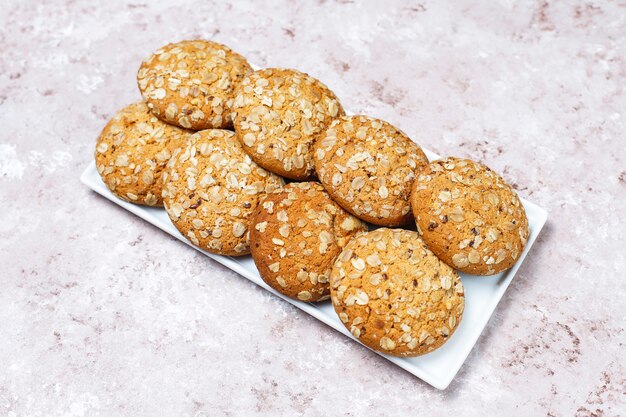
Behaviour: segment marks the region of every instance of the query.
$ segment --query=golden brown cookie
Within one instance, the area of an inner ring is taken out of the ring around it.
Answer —
[[[342,117],[334,121],[317,142],[315,146],[315,164],[318,177],[331,196],[343,207],[358,217],[371,223],[384,226],[396,226],[408,223],[411,219],[409,198],[416,171],[429,162],[420,147],[409,139],[404,133],[387,122],[365,116],[357,115]]]
[[[233,105],[233,120],[236,133],[245,150],[255,162],[267,169],[286,177],[298,180],[305,180],[314,176],[314,167],[312,151],[313,144],[317,137],[330,123],[332,119],[344,113],[340,103],[332,91],[319,81],[305,73],[290,69],[263,69],[254,72],[243,80],[238,87]]]
[[[445,343],[457,328],[464,310],[464,289],[458,274],[451,268],[442,262],[429,250],[416,232],[398,229],[383,228],[358,235],[347,244],[335,262],[331,274],[331,298],[334,308],[347,329],[366,346],[378,351],[397,356],[417,356],[433,351]]]
[[[328,280],[333,262],[350,238],[358,232],[367,230],[366,224],[345,211],[333,201],[320,184],[316,182],[290,183],[281,191],[268,195],[257,208],[252,216],[250,238],[252,256],[261,276],[266,283],[281,293],[295,299],[313,302],[328,299],[330,291]]]
[[[258,166],[245,153],[231,131],[223,130],[204,130],[191,135],[188,146],[175,151],[163,176],[164,185],[163,192],[164,206],[172,222],[181,233],[195,245],[212,253],[235,256],[249,254],[249,233],[250,215],[265,194],[273,192],[284,185],[282,179]]]
[[[528,221],[523,207],[518,196],[500,176],[484,165],[465,159],[450,157],[445,159],[433,161],[419,173],[413,187],[411,202],[418,229],[429,248],[441,259],[449,265],[465,273],[479,275],[492,275],[510,268],[521,255],[529,235]]]
[[[150,109],[161,119],[181,127],[197,130],[212,128],[232,128],[231,107],[235,87],[245,75],[253,71],[245,58],[222,44],[204,40],[187,40],[166,45],[142,62],[137,75],[138,86]]]
[[[192,132],[166,123],[154,116],[143,101],[129,105],[118,112],[107,124],[97,139],[95,155],[96,167],[105,184],[115,194],[122,199],[133,203],[151,206],[159,206],[163,205],[161,196],[162,186],[160,178],[173,150],[183,145]]]

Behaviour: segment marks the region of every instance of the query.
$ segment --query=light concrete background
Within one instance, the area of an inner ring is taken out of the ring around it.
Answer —
[[[626,132],[626,2],[541,1],[369,2],[311,2],[105,1],[32,2],[4,0],[0,14],[0,416],[214,416],[218,415],[477,416],[489,415],[602,416],[626,415],[625,296]],[[388,120],[407,132],[414,140],[433,151],[478,159],[504,175],[521,195],[549,210],[550,220],[463,368],[447,391],[438,391],[83,187],[78,176],[91,161],[95,138],[113,112],[139,98],[134,76],[142,58],[164,43],[188,38],[207,38],[226,43],[259,65],[296,67],[318,77],[334,89],[346,108]]]

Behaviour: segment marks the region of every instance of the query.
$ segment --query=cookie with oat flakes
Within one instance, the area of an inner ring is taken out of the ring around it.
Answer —
[[[332,303],[341,321],[357,339],[370,348],[390,355],[407,357],[421,355],[437,349],[451,337],[460,322],[464,309],[464,289],[457,272],[441,261],[429,250],[416,232],[398,229],[382,228],[358,235],[347,244],[334,263],[330,278]]]
[[[160,120],[152,114],[145,103],[139,102],[123,108],[109,121],[97,139],[95,155],[96,167],[103,181],[112,192],[122,199],[133,203],[151,206],[162,206],[161,194],[162,190],[161,175],[174,149],[182,145],[193,132],[170,125]]]
[[[409,198],[416,171],[427,164],[428,160],[420,147],[409,139],[404,133],[387,122],[365,116],[357,115],[342,117],[334,121],[315,144],[315,165],[319,179],[331,196],[344,208],[363,220],[382,226],[399,226],[411,221]]]
[[[235,87],[252,69],[246,59],[226,46],[218,43],[204,40],[186,40],[165,45],[143,61],[137,74],[137,82],[142,95],[152,111],[161,119],[184,128],[199,130],[211,128],[232,128],[231,107]]]
[[[466,159],[450,157],[444,159],[433,161],[419,173],[413,185],[411,200],[412,208],[419,232],[430,249],[441,259],[449,265],[465,273],[479,275],[492,275],[508,269],[514,265],[521,255],[529,236],[528,222],[524,208],[518,196],[508,184],[496,173],[482,164]]]
[[[273,172],[292,179],[305,180],[314,176],[314,167],[312,151],[313,144],[318,136],[330,123],[336,117],[344,114],[343,108],[332,91],[321,82],[305,73],[290,69],[263,69],[254,72],[243,80],[238,87],[233,104],[233,119],[236,134],[246,151],[256,163]]]
[[[269,195],[257,207],[252,217],[250,231],[251,250],[252,256],[261,276],[266,283],[281,293],[295,299],[312,302],[328,299],[330,291],[328,280],[333,262],[342,249],[356,233],[367,230],[366,225],[360,220],[345,211],[333,201],[320,184],[316,182],[289,183],[280,191]]]
[[[283,180],[254,163],[242,149],[233,132],[225,130],[209,129],[191,135],[187,146],[174,151],[163,177],[163,196],[165,209],[176,228],[193,244],[212,253],[235,256],[249,254],[249,234],[250,216],[264,195],[275,191],[283,186]]]

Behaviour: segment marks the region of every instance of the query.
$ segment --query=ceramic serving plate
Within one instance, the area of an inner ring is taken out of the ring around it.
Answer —
[[[415,358],[399,358],[377,353],[438,389],[445,389],[450,383],[469,354],[503,295],[535,241],[547,218],[547,212],[531,202],[522,200],[528,217],[530,234],[526,247],[520,259],[513,268],[503,273],[488,277],[473,276],[461,274],[466,296],[464,315],[455,333],[442,347],[431,353]],[[81,175],[81,181],[91,189],[136,215],[218,262],[222,264],[335,329],[351,339],[356,340],[339,320],[330,302],[314,303],[307,303],[287,298],[264,283],[259,274],[250,256],[238,257],[229,257],[208,253],[190,244],[171,223],[164,209],[135,205],[119,199],[106,188],[93,163]],[[438,159],[438,155],[425,151],[429,160]]]

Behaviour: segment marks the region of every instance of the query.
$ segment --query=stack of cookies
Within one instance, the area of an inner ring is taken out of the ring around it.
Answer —
[[[458,272],[476,275],[493,275],[512,267],[521,255],[529,235],[526,213],[516,193],[501,177],[479,162],[451,157],[429,162],[422,149],[399,129],[382,120],[362,115],[346,115],[336,95],[320,81],[295,69],[252,69],[247,60],[226,46],[211,41],[195,40],[166,45],[144,60],[136,76],[143,100],[121,110],[106,126],[97,141],[95,156],[97,169],[108,188],[121,199],[138,204],[164,207],[176,228],[193,244],[212,253],[231,256],[251,255],[262,278],[270,286],[286,296],[306,302],[331,300],[339,318],[355,337],[374,350],[397,356],[416,356],[430,352],[446,343],[460,323],[464,307],[464,290]],[[416,223],[417,231],[402,229]]]

